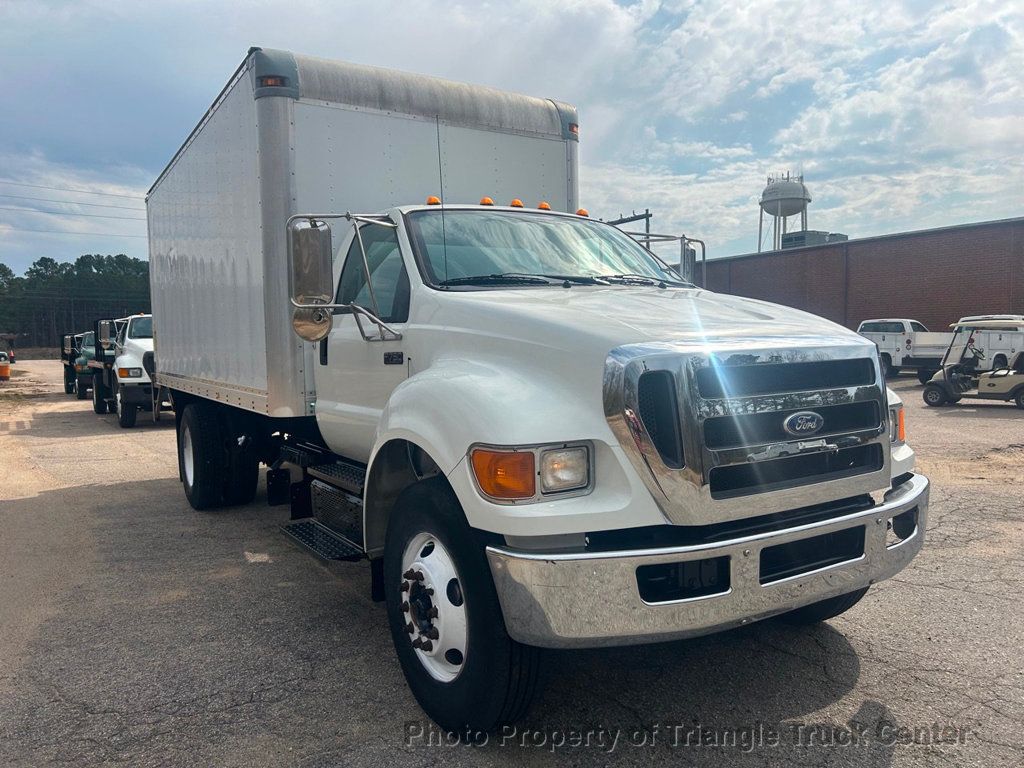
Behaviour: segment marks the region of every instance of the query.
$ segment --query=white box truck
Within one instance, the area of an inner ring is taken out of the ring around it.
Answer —
[[[372,596],[385,602],[395,650],[409,686],[426,713],[447,729],[486,729],[522,716],[536,690],[542,649],[625,645],[703,635],[781,614],[797,624],[821,621],[851,608],[871,586],[905,568],[924,543],[929,481],[914,472],[900,402],[885,386],[874,344],[844,328],[795,310],[707,291],[685,281],[627,235],[577,209],[577,111],[566,104],[408,74],[254,48],[147,195],[158,384],[170,391],[176,414],[180,476],[189,501],[197,510],[253,500],[260,463],[267,464],[267,500],[292,505],[285,532],[323,558],[370,560]]]
[[[922,384],[927,383],[940,368],[942,359],[952,339],[952,333],[931,332],[919,321],[903,318],[881,318],[865,320],[858,327],[858,333],[874,342],[878,348],[883,372],[887,379],[898,375],[901,370],[914,370]]]

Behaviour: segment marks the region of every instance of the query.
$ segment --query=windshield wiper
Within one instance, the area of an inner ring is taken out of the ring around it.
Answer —
[[[540,275],[532,275],[513,273],[503,273],[501,274],[467,276],[452,278],[439,282],[440,286],[511,284],[525,284],[548,285],[553,284],[552,280]]]
[[[599,277],[604,280],[614,282],[616,281],[623,284],[648,285],[657,285],[665,288],[668,284],[686,286],[692,285],[685,281],[679,279],[665,278],[657,278],[645,275],[630,273],[622,273],[624,274],[602,275]]]

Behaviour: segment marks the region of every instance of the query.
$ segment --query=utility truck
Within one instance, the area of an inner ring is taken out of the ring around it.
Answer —
[[[153,351],[153,317],[147,313],[118,319],[97,321],[95,332],[97,341],[93,360],[88,364],[93,368],[94,376],[92,389],[94,410],[98,415],[112,411],[117,414],[119,425],[123,428],[135,427],[139,410],[150,410],[154,407],[153,386],[150,376],[154,372]]]
[[[384,602],[398,661],[419,704],[443,728],[487,729],[520,717],[536,692],[542,649],[627,645],[704,635],[782,614],[797,624],[821,621],[853,607],[873,584],[904,569],[923,545],[929,482],[914,471],[899,399],[886,388],[875,345],[847,329],[793,309],[710,292],[692,283],[692,263],[675,272],[621,230],[588,217],[578,204],[578,112],[567,104],[409,74],[254,48],[147,193],[153,311],[157,330],[155,383],[169,390],[175,411],[180,479],[190,505],[199,510],[252,501],[263,463],[269,503],[291,505],[284,532],[330,561],[369,560],[371,596]]]
[[[95,344],[94,331],[75,334],[65,334],[62,338],[62,342],[60,355],[64,372],[63,378],[65,394],[75,394],[78,400],[86,399],[93,380],[93,372],[89,367],[88,363],[94,356]]]
[[[927,383],[940,367],[940,362],[952,338],[951,333],[930,332],[921,322],[910,319],[883,319],[868,319],[861,323],[857,332],[874,342],[878,348],[881,364],[886,378],[894,377],[904,369],[915,370],[921,384]]]

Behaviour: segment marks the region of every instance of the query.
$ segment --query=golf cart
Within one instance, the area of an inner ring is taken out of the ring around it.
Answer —
[[[941,368],[926,385],[923,392],[923,400],[928,406],[937,407],[958,403],[962,398],[1013,401],[1020,408],[1024,409],[1024,351],[1017,354],[1010,366],[978,373],[980,361],[985,360],[985,350],[975,346],[976,337],[975,330],[990,330],[998,325],[998,321],[983,320],[967,325],[956,325],[953,338],[941,362]]]

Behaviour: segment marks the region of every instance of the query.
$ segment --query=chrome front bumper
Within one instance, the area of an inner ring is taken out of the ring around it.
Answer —
[[[710,544],[654,549],[588,553],[546,554],[488,546],[487,554],[508,632],[515,639],[525,644],[554,648],[627,645],[697,636],[733,628],[831,597],[846,594],[892,576],[907,566],[923,545],[930,485],[924,476],[914,475],[872,508],[825,521]],[[762,585],[760,581],[760,553],[765,548],[858,526],[865,527],[864,554],[854,559]],[[660,603],[647,603],[641,598],[636,575],[639,566],[723,557],[730,558],[730,585],[727,591],[710,596]],[[917,530],[898,544],[887,546],[887,523],[892,517],[917,507]]]

